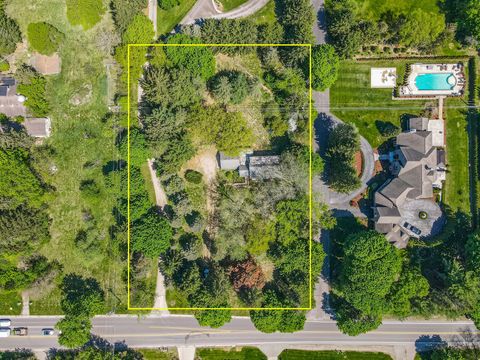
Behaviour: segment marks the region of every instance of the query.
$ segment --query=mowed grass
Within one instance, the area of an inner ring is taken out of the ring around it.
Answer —
[[[111,28],[113,25],[107,14],[102,21],[86,33],[78,27],[73,27],[67,22],[65,3],[60,0],[40,0],[33,2],[26,0],[10,1],[7,9],[8,13],[17,20],[24,34],[30,22],[45,21],[54,25],[66,35],[60,50],[62,61],[62,74],[48,77],[47,94],[52,107],[50,115],[53,129],[51,138],[46,142],[55,150],[51,160],[58,170],[47,181],[56,188],[54,199],[49,203],[49,210],[52,220],[51,231],[51,241],[43,246],[39,252],[52,260],[57,260],[62,266],[62,274],[74,273],[88,277],[93,277],[99,281],[104,289],[107,306],[107,311],[114,310],[118,311],[125,308],[126,292],[122,276],[127,264],[120,257],[118,246],[110,237],[109,229],[115,222],[112,210],[116,203],[116,189],[108,187],[105,183],[102,168],[107,162],[119,158],[115,143],[115,133],[112,122],[105,120],[107,83],[103,61],[108,57],[99,51],[95,44],[99,33]],[[42,314],[59,313],[59,302],[60,292],[56,288],[41,299],[33,301],[32,312]],[[97,198],[86,198],[79,189],[80,181],[93,178],[101,191]],[[89,230],[89,248],[76,247],[75,240],[78,230]],[[74,104],[75,99],[80,100],[80,104]]]
[[[243,4],[247,2],[249,0],[220,0],[221,5],[222,3],[223,10],[224,12],[229,11],[238,7]]]
[[[20,315],[22,308],[22,299],[20,293],[14,291],[12,292],[2,292],[0,295],[0,315]]]
[[[176,25],[180,22],[193,6],[197,0],[180,0],[180,4],[168,10],[164,10],[158,7],[157,16],[157,28],[158,36],[166,34],[172,31]]]
[[[359,7],[362,14],[367,17],[373,20],[378,20],[381,14],[385,13],[387,11],[391,11],[396,14],[401,13],[409,13],[416,9],[420,9],[429,12],[440,13],[441,11],[438,0],[424,0],[420,1],[414,0],[355,0]]]
[[[179,359],[176,350],[171,350],[165,351],[158,349],[138,349],[138,352],[140,352],[145,360],[175,360]]]
[[[358,127],[360,134],[366,138],[373,147],[377,147],[386,140],[380,133],[377,126],[377,121],[390,122],[400,127],[402,116],[417,115],[424,107],[425,101],[392,101],[392,89],[372,89],[370,85],[370,67],[396,67],[398,82],[402,81],[405,71],[406,63],[415,61],[392,61],[343,61],[340,68],[338,78],[330,91],[330,104],[332,112],[345,122],[353,123]]]
[[[196,358],[199,358],[201,360],[265,360],[267,359],[266,355],[262,353],[259,349],[251,347],[244,347],[240,349],[223,350],[219,349],[197,349],[196,354]]]
[[[469,160],[468,155],[469,151],[468,147],[469,143],[467,128],[467,110],[463,101],[459,99],[448,99],[446,102],[446,134],[447,146],[446,150],[448,169],[446,184],[444,194],[444,203],[448,205],[451,211],[462,211],[467,214],[470,214],[470,199],[469,195],[470,191],[469,174]]]
[[[263,8],[246,18],[251,20],[257,25],[268,24],[272,24],[277,22],[277,20],[275,14],[275,2],[274,0],[270,0]]]
[[[317,351],[295,350],[291,350],[287,349],[282,352],[279,356],[279,360],[390,360],[393,358],[389,355],[384,353],[376,352],[364,352],[344,351],[346,352],[338,351]]]

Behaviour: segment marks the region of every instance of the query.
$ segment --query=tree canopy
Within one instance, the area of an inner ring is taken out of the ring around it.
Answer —
[[[134,251],[138,251],[151,258],[156,258],[165,252],[170,246],[170,242],[173,235],[172,229],[168,221],[154,211],[150,211],[145,215],[132,224],[132,247]]]
[[[56,52],[58,48],[63,40],[64,34],[51,24],[44,22],[39,22],[35,23],[30,23],[27,30],[28,38],[29,42],[33,49],[44,55],[51,55]]]
[[[312,71],[313,81],[312,85],[315,90],[319,91],[323,91],[330,87],[336,81],[340,64],[339,59],[333,46],[329,44],[324,44],[313,47],[312,52]]]
[[[21,32],[19,27],[16,21],[7,16],[4,10],[4,6],[3,2],[0,2],[0,56],[8,55],[14,52],[16,48],[17,43],[21,42]]]
[[[215,59],[211,47],[167,47],[165,50],[167,57],[172,63],[176,67],[184,68],[193,74],[193,76],[197,76],[205,80],[209,79],[215,72]],[[191,37],[184,34],[176,34],[170,37],[167,42],[169,44],[198,44],[202,42],[199,38]]]

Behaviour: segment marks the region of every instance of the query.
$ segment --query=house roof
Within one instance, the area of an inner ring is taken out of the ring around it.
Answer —
[[[7,96],[8,92],[8,86],[0,85],[0,96]]]
[[[409,121],[409,128],[411,129],[415,129],[420,131],[424,131],[428,130],[428,127],[429,119],[424,117],[421,117],[417,118],[410,118]]]

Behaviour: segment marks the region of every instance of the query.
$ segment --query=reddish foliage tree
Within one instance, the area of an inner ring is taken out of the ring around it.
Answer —
[[[265,284],[265,277],[260,266],[258,266],[252,258],[248,258],[247,260],[237,263],[229,268],[229,272],[232,283],[235,290],[238,291],[242,288],[246,288],[250,289],[253,288],[262,289]]]

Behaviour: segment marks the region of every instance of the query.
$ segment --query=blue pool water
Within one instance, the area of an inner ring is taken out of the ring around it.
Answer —
[[[455,76],[451,73],[427,73],[425,74],[420,74],[416,76],[415,80],[415,84],[418,90],[450,90],[455,86],[456,82]]]

